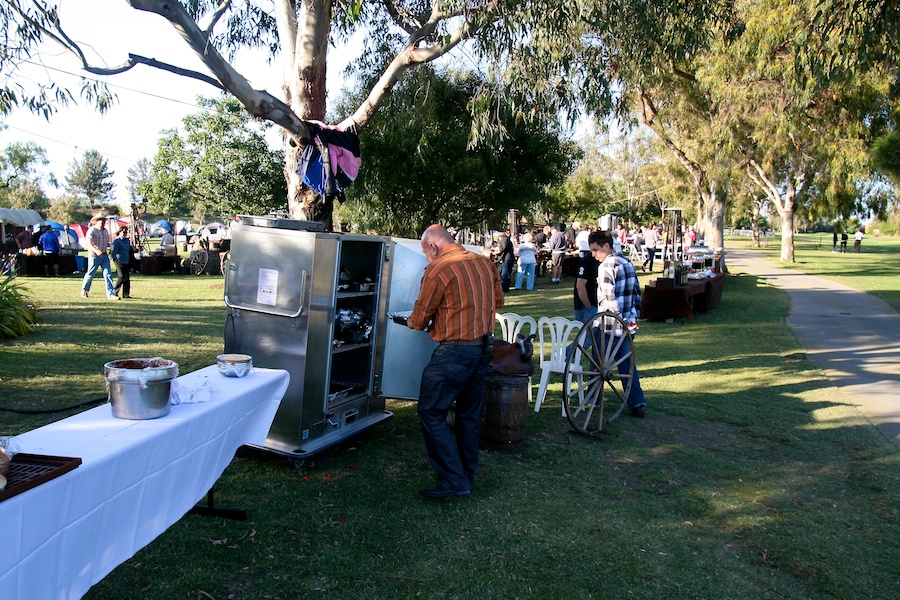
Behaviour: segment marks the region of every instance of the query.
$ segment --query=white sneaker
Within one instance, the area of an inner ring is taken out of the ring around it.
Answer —
[[[114,295],[108,295],[107,298],[109,300],[120,300],[120,298],[118,296]]]

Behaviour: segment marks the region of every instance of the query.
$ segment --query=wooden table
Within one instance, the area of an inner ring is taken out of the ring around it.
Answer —
[[[697,280],[689,279],[687,285],[668,288],[664,288],[646,285],[642,295],[642,305],[639,319],[648,319],[693,318],[696,312],[707,312],[720,303],[724,286],[725,276],[722,272],[711,278],[706,278]]]
[[[226,378],[213,366],[179,377],[178,382],[195,389],[204,379],[212,386],[209,401],[173,406],[169,415],[153,420],[126,420],[113,417],[109,403],[15,437],[24,453],[82,458],[82,464],[70,472],[0,502],[0,521],[4,541],[0,557],[0,597],[13,599],[81,598],[88,589],[166,530],[203,498],[231,461],[237,448],[246,443],[262,445],[290,379],[287,371],[254,368],[244,379]]]

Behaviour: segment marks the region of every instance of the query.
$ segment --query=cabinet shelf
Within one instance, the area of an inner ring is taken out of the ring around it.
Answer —
[[[334,346],[332,349],[332,353],[335,354],[363,348],[369,348],[369,342],[363,342],[365,343],[349,344],[345,344],[338,346]]]
[[[347,298],[368,297],[372,297],[376,294],[374,291],[360,292],[350,292],[340,291],[336,294],[338,299]]]

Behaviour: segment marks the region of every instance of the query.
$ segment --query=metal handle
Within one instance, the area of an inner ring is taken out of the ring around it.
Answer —
[[[280,311],[276,309],[266,309],[240,304],[233,303],[229,298],[227,292],[224,297],[225,304],[230,308],[292,318],[298,317],[303,313],[304,305],[306,301],[306,291],[308,280],[308,271],[302,269],[299,294],[300,298],[300,303],[296,311],[292,312],[284,311]],[[230,265],[230,271],[237,271],[236,266],[232,269]]]

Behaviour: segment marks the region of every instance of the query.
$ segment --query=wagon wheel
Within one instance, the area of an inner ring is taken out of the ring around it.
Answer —
[[[209,255],[206,251],[202,250],[196,252],[194,256],[190,258],[190,263],[189,265],[190,273],[194,275],[199,275],[203,273],[208,265]]]
[[[568,353],[564,375],[564,406],[567,418],[574,429],[580,433],[593,436],[604,431],[604,424],[614,421],[622,412],[632,386],[635,360],[634,353],[626,323],[614,313],[604,312],[594,316],[583,325]],[[612,411],[616,411],[605,422],[604,415]]]

